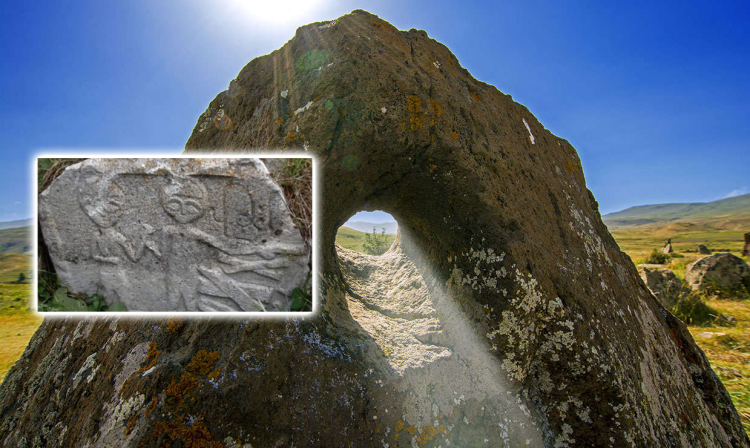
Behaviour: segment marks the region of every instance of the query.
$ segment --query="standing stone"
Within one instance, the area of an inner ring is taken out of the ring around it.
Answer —
[[[671,241],[669,238],[667,242],[661,251],[665,254],[669,254],[673,253],[673,249]]]
[[[121,302],[131,311],[288,311],[292,289],[303,284],[308,270],[308,250],[298,230],[293,225],[281,190],[271,179],[263,163],[257,159],[187,159],[89,159],[67,168],[38,198],[41,229],[61,284],[74,293],[99,294],[110,304]]]
[[[745,241],[742,253],[743,256],[750,256],[750,232],[744,234],[744,241]]]
[[[698,246],[698,250],[699,254],[708,255],[709,255],[712,253],[710,249],[708,249],[706,245],[701,244]]]
[[[183,325],[160,321],[45,321],[0,390],[0,438],[15,446],[22,438],[69,446],[156,445],[193,437],[206,446],[444,447],[509,446],[638,446],[749,447],[749,442],[729,395],[683,323],[662,308],[602,223],[594,196],[587,190],[579,158],[571,144],[547,131],[526,108],[492,86],[473,79],[448,49],[417,29],[404,32],[362,10],[334,20],[303,26],[281,49],[251,61],[203,113],[186,145],[188,150],[307,151],[318,157],[321,201],[317,239],[321,250],[320,307],[315,317],[282,321],[186,321]],[[337,228],[362,209],[389,211],[399,223],[399,245],[381,260],[338,253],[334,244]]]

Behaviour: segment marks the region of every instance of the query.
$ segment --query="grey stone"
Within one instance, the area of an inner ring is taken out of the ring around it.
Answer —
[[[743,296],[750,292],[750,267],[744,260],[730,253],[718,253],[693,262],[686,267],[685,280],[693,290],[722,294],[738,294]]]
[[[670,309],[680,301],[680,299],[688,295],[691,290],[685,285],[683,281],[679,278],[670,270],[658,269],[650,269],[640,265],[638,270],[641,277],[648,288],[665,308]]]
[[[708,249],[706,245],[700,244],[698,247],[698,251],[700,254],[709,255],[712,253],[710,249]]]
[[[203,158],[135,159],[113,158],[109,159],[89,159],[67,168],[39,197],[39,213],[42,232],[61,283],[74,293],[101,294],[109,303],[122,302],[129,311],[288,311],[291,290],[303,283],[308,271],[309,250],[298,230],[292,223],[281,189],[272,181],[264,164],[256,158]]]
[[[744,234],[744,244],[742,254],[744,256],[750,256],[750,232]]]

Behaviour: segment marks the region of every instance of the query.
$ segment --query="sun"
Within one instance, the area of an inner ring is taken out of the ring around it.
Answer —
[[[230,9],[233,14],[241,15],[243,19],[248,19],[257,26],[264,27],[278,26],[292,24],[300,24],[306,21],[315,20],[316,11],[324,6],[325,0],[226,0]]]

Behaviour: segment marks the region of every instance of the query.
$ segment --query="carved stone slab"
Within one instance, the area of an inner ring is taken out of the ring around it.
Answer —
[[[308,247],[292,221],[281,189],[273,182],[264,164],[257,158],[213,158],[135,159],[114,158],[110,159],[89,159],[67,168],[39,197],[39,213],[41,229],[61,283],[74,293],[99,294],[111,304],[120,301],[131,311],[288,311],[291,290],[302,285],[308,273]]]

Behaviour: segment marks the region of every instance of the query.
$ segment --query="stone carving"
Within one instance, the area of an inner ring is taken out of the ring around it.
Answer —
[[[280,188],[274,184],[262,162],[257,159],[222,159],[90,159],[68,168],[40,197],[39,206],[42,231],[60,279],[73,292],[102,295],[109,303],[122,302],[130,311],[287,311],[290,291],[303,283],[308,271],[309,250],[297,229],[293,226]]]

